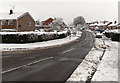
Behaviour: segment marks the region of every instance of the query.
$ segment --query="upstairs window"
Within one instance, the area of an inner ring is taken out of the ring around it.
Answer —
[[[31,26],[31,22],[28,22],[28,26]]]

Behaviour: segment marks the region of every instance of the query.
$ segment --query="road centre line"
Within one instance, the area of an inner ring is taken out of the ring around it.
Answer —
[[[4,71],[1,73],[3,74],[16,70],[21,68],[35,64],[39,62],[47,60],[52,58],[54,57],[48,57],[50,58],[46,58],[42,59],[29,63],[28,64],[17,67]]]
[[[77,48],[71,48],[73,49],[69,49],[63,52],[63,54],[64,54],[73,50]]]

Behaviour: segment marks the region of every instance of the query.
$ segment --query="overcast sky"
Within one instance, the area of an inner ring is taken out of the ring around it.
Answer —
[[[68,1],[69,0],[65,1],[64,0],[58,1],[52,0],[50,3],[50,1],[48,2],[47,0],[43,1],[32,0],[32,1],[29,0],[29,2],[24,0],[18,2],[17,0],[2,0],[5,2],[0,2],[0,13],[7,12],[9,12],[10,8],[9,4],[10,5],[15,5],[14,13],[15,12],[29,12],[33,17],[34,18],[37,20],[38,18],[41,21],[46,19],[50,17],[60,17],[64,19],[64,20],[67,24],[72,22],[75,17],[79,16],[83,16],[87,22],[89,22],[97,20],[106,20],[113,21],[118,20],[118,1],[120,0],[97,0],[99,1],[95,0],[88,0],[90,1],[85,0],[81,0],[79,1],[75,0],[71,1],[72,0]]]

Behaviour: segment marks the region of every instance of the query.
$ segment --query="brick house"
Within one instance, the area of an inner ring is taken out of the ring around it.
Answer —
[[[53,18],[48,18],[47,20],[43,21],[43,25],[47,25],[51,24],[54,20]]]
[[[15,12],[14,14],[12,10],[10,10],[10,13],[0,13],[0,31],[20,31],[18,32],[23,31],[34,31],[36,29],[35,26],[35,22],[33,18],[28,12],[21,13]]]
[[[48,18],[47,20],[43,21],[40,22],[40,25],[36,25],[36,29],[40,30],[38,29],[44,29],[46,31],[52,31],[53,29],[52,24],[54,20],[53,18]]]
[[[61,18],[48,18],[47,20],[43,21],[41,21],[40,25],[36,25],[36,29],[40,30],[38,29],[44,29],[46,31],[52,31],[57,30],[58,31],[62,30],[66,27],[68,26],[61,20],[57,20]]]

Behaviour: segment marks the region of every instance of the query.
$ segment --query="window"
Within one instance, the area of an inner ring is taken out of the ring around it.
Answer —
[[[9,20],[9,25],[13,25],[14,23],[14,21],[13,20]]]
[[[21,26],[22,25],[18,25],[19,29]]]
[[[2,25],[6,25],[6,20],[2,20]]]
[[[31,26],[31,22],[28,22],[28,26]]]
[[[0,19],[0,25],[2,25],[2,21]]]

